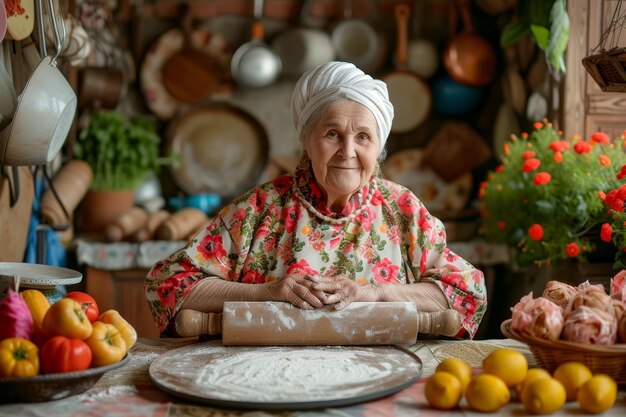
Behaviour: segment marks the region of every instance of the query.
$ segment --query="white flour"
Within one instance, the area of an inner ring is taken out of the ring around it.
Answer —
[[[264,347],[227,347],[203,344],[184,348],[185,352],[165,355],[155,361],[150,370],[151,378],[158,384],[175,391],[204,398],[232,401],[259,402],[292,402],[325,401],[358,397],[390,389],[420,375],[421,365],[413,356],[393,347],[343,347],[339,346],[285,347],[272,346]]]

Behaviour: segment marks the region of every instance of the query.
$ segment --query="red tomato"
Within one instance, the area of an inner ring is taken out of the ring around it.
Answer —
[[[95,300],[92,296],[86,293],[78,291],[74,291],[67,294],[64,298],[69,298],[74,300],[80,303],[83,307],[90,322],[92,323],[98,319],[99,315],[99,309]]]
[[[62,336],[54,336],[45,342],[40,351],[40,365],[43,373],[60,373],[84,370],[90,367],[92,359],[92,353],[87,343],[79,339],[73,339]]]

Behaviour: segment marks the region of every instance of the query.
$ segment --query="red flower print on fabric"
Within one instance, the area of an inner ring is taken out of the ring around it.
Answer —
[[[430,220],[428,217],[428,212],[426,208],[421,206],[420,210],[420,214],[418,222],[418,228],[424,232],[425,232],[429,231],[432,227]]]
[[[408,193],[402,193],[396,201],[401,212],[405,215],[412,215],[418,212],[418,206],[417,201],[412,194]]]
[[[376,218],[376,216],[372,208],[368,207],[364,207],[363,209],[355,219],[360,223],[362,228],[368,232],[372,231],[371,230],[372,221]]]
[[[294,230],[298,220],[298,210],[297,206],[287,206],[283,211],[282,217],[285,223],[285,228],[288,233],[292,233]]]
[[[197,248],[198,252],[199,252],[203,255],[205,259],[220,259],[228,255],[223,247],[222,241],[222,237],[218,235],[206,235],[201,241]]]
[[[399,266],[392,264],[388,257],[383,259],[375,264],[372,270],[374,278],[377,282],[383,282],[387,283],[396,281],[398,276]]]
[[[293,264],[288,268],[287,273],[289,275],[317,275],[319,271],[315,271],[308,263],[305,259],[300,259],[299,261]]]
[[[292,188],[293,182],[292,177],[288,175],[283,175],[273,180],[273,184],[275,188],[279,195],[283,195],[284,194]]]
[[[265,276],[260,273],[260,272],[252,270],[247,270],[249,271],[246,271],[244,276],[242,280],[243,283],[257,284],[264,283],[265,281]]]

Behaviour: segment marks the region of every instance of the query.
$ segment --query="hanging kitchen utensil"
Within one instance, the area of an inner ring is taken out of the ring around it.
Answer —
[[[431,94],[427,85],[415,74],[407,70],[407,35],[410,10],[408,5],[400,3],[396,6],[395,11],[397,30],[396,70],[383,76],[382,80],[387,84],[390,100],[393,104],[395,113],[391,129],[391,133],[405,133],[418,127],[425,119],[430,111],[431,103]]]
[[[209,54],[201,49],[195,47],[191,39],[193,15],[188,4],[181,5],[183,37],[184,41],[183,48],[170,57],[163,67],[163,83],[168,92],[178,99],[184,102],[196,102],[210,96],[215,90],[219,82],[219,68],[214,58]]]
[[[297,78],[305,72],[314,68],[324,63],[335,59],[335,51],[330,37],[325,31],[304,26],[303,22],[306,21],[313,0],[305,0],[301,9],[300,16],[300,25],[296,27],[290,28],[277,35],[272,42],[272,46],[280,58],[282,63],[283,74],[288,77],[293,78]]]
[[[436,114],[448,117],[456,117],[466,114],[475,108],[480,102],[482,98],[482,89],[479,87],[472,87],[465,85],[459,83],[450,78],[447,74],[443,73],[434,80],[432,88],[433,102],[433,109]]]
[[[75,115],[77,100],[75,93],[62,72],[58,69],[56,60],[62,48],[62,37],[56,19],[51,19],[55,35],[56,45],[56,52],[54,56],[47,55],[45,42],[40,43],[44,57],[31,75],[20,97],[12,122],[2,133],[0,139],[0,148],[3,152],[1,160],[8,166],[31,165],[37,165],[49,163],[56,157],[66,139]],[[43,34],[43,17],[42,4],[38,1],[36,9],[38,26],[38,32]],[[48,0],[49,15],[54,17],[54,0]],[[61,20],[61,28],[65,36],[64,24]]]
[[[265,87],[274,83],[282,73],[282,63],[280,58],[272,48],[263,41],[264,31],[262,21],[264,0],[254,0],[254,20],[252,28],[252,40],[245,43],[238,48],[233,55],[231,63],[231,75],[238,85],[245,87],[258,88]]]
[[[0,0],[0,41],[1,43],[4,38],[6,33],[7,27],[7,17],[6,10],[4,4],[4,0]]]
[[[427,15],[425,12],[425,7],[426,3],[422,1],[418,1],[415,5],[417,9],[418,20],[416,24],[415,37],[409,41],[408,50],[408,60],[407,65],[409,70],[417,74],[423,79],[429,79],[436,73],[439,67],[440,55],[434,43],[424,37],[422,28],[423,20]]]
[[[472,21],[469,0],[457,0],[457,4],[459,8],[464,25],[464,31],[453,36],[446,48],[443,55],[444,66],[451,77],[456,81],[462,84],[470,86],[482,86],[491,82],[495,76],[496,64],[496,58],[495,51],[486,39],[476,33]]]
[[[357,19],[352,17],[353,0],[344,0],[344,20],[335,27],[332,32],[331,38],[336,54],[338,60],[352,63],[365,72],[374,72],[382,65],[387,48],[386,41],[383,36],[376,31],[369,23],[361,19]]]
[[[34,190],[33,177],[29,167],[0,167],[0,211],[2,219],[0,226],[0,261],[4,262],[8,261],[19,262],[23,260],[27,242],[28,231],[34,196]]]
[[[6,21],[7,25],[6,30],[6,38],[12,40],[19,41],[24,39],[30,35],[33,32],[35,20],[35,1],[41,1],[39,0],[20,0],[16,1],[4,2],[4,6],[6,11]]]
[[[141,65],[140,74],[140,88],[147,106],[156,116],[163,120],[170,120],[185,103],[175,97],[168,91],[163,82],[163,68],[169,60],[173,56],[184,47],[184,37],[182,29],[173,28],[160,35],[147,50]],[[215,96],[220,94],[225,95],[230,93],[232,89],[232,81],[228,75],[232,51],[228,43],[223,35],[205,28],[197,28],[191,32],[190,40],[194,48],[201,50],[212,56],[214,61],[218,63],[222,76]]]
[[[3,59],[0,59],[0,97],[3,97],[0,101],[0,131],[11,121],[17,105],[17,101],[16,94],[13,82],[4,65]]]
[[[256,118],[242,109],[228,103],[214,102],[210,104],[196,106],[179,116],[171,122],[166,131],[166,151],[180,155],[180,165],[172,171],[173,177],[178,186],[189,194],[212,193],[219,195],[226,201],[255,185],[267,163],[269,143],[266,131]]]

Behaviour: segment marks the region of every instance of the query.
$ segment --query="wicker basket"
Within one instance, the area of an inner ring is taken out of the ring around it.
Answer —
[[[620,384],[626,383],[626,344],[603,345],[583,344],[560,340],[554,341],[523,335],[511,329],[511,318],[501,323],[501,330],[504,336],[527,344],[536,360],[538,365],[552,373],[560,364],[570,361],[577,361],[583,363],[589,367],[593,373],[603,373],[611,376]]]
[[[611,50],[583,58],[582,62],[587,71],[592,76],[603,92],[626,92],[626,48],[616,48]]]

